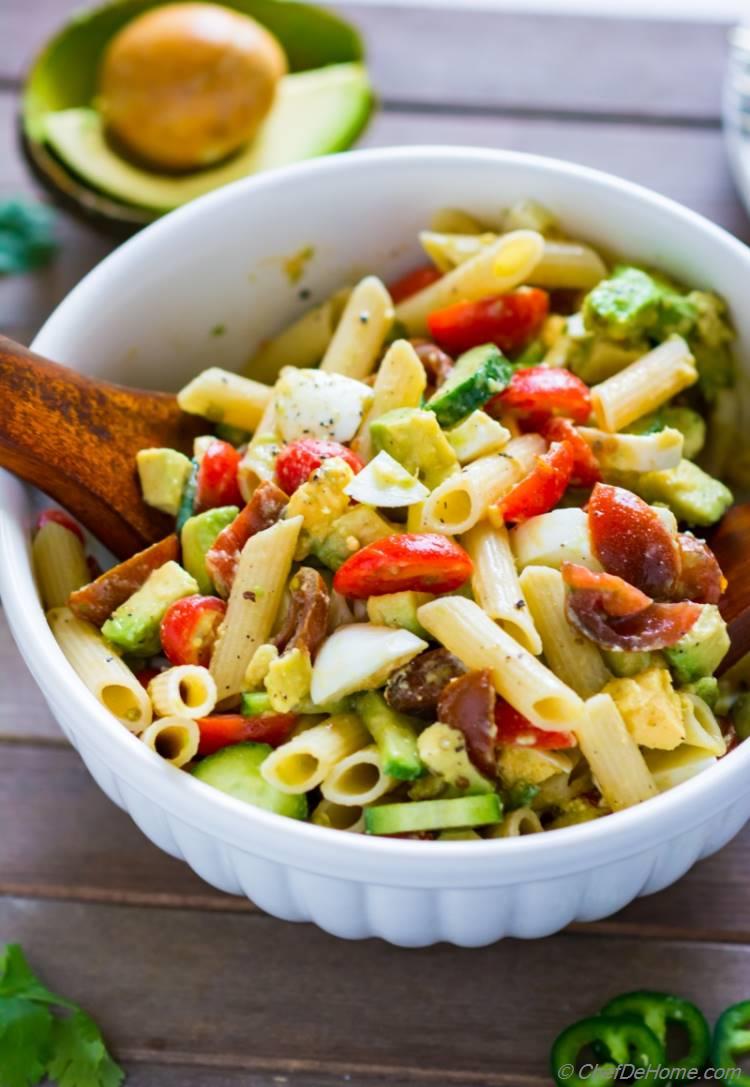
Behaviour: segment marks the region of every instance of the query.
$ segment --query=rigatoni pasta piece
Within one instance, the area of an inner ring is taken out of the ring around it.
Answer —
[[[214,708],[217,700],[217,693],[215,681],[207,668],[196,665],[182,665],[167,669],[153,678],[148,686],[148,693],[157,717],[177,717],[197,719],[209,715]]]
[[[75,533],[55,521],[47,520],[37,531],[32,544],[32,558],[40,595],[45,608],[60,607],[67,604],[70,594],[89,582],[91,578],[87,564],[83,545]]]
[[[476,599],[486,614],[496,621],[523,646],[536,656],[542,652],[542,641],[518,578],[509,540],[507,528],[503,525],[494,526],[482,521],[462,537],[461,542],[468,552],[473,562],[472,588]]]
[[[281,521],[251,537],[242,550],[237,571],[228,602],[227,609],[211,659],[210,670],[216,684],[218,702],[237,694],[243,689],[245,672],[257,648],[267,642],[286,586],[303,518],[298,516]]]
[[[425,529],[450,534],[465,533],[489,512],[490,507],[511,490],[513,486],[531,470],[537,457],[544,452],[546,446],[543,438],[536,434],[529,434],[512,440],[501,452],[478,459],[439,485],[425,502],[422,513],[422,524]]]
[[[430,312],[450,305],[461,300],[477,300],[490,295],[506,292],[529,280],[530,274],[541,258],[544,248],[544,240],[541,234],[528,230],[519,230],[504,235],[434,283],[401,302],[396,308],[396,318],[405,325],[411,336],[423,334],[427,328],[427,318]]]
[[[178,405],[183,411],[204,417],[216,423],[224,423],[249,431],[255,430],[272,395],[272,387],[217,367],[212,367],[201,372],[177,394]]]
[[[321,791],[324,798],[337,805],[362,807],[377,800],[393,789],[400,782],[384,772],[381,758],[377,745],[371,744],[353,753],[337,763],[322,782]]]
[[[316,366],[324,356],[352,289],[348,287],[339,290],[321,304],[310,309],[294,322],[271,339],[264,342],[245,366],[245,375],[259,381],[271,384],[275,381],[281,368],[287,364],[305,368]]]
[[[321,723],[305,729],[277,748],[264,761],[261,768],[261,774],[266,781],[283,792],[291,794],[304,793],[320,785],[341,760],[368,744],[372,740],[357,714],[338,714]]]
[[[154,722],[142,733],[140,738],[146,745],[163,759],[178,768],[185,766],[197,755],[200,741],[200,729],[195,719],[182,716],[166,716]]]
[[[359,431],[352,443],[352,448],[362,460],[367,461],[373,456],[373,445],[370,433],[370,423],[394,408],[419,408],[426,385],[426,376],[424,368],[412,345],[407,340],[397,340],[388,349],[378,370],[373,387],[373,399],[369,409],[364,417]]]
[[[607,694],[599,693],[585,703],[585,710],[573,727],[581,749],[590,766],[594,778],[607,804],[615,811],[630,807],[656,795],[657,789],[640,749],[630,734],[612,698]]]
[[[500,627],[474,602],[462,597],[443,597],[420,607],[417,614],[420,622],[437,640],[472,670],[490,669],[494,685],[499,694],[534,725],[545,730],[569,730],[583,711],[583,702],[575,692]]]
[[[385,339],[393,324],[394,314],[393,304],[385,285],[375,276],[367,276],[355,286],[347,302],[332,338],[320,364],[320,370],[342,374],[360,380],[368,376],[374,369]]]
[[[578,431],[590,447],[604,473],[624,471],[646,472],[676,467],[683,458],[684,436],[679,430],[667,427],[656,433],[645,435],[610,433],[595,428],[579,427]]]
[[[58,607],[49,611],[47,616],[52,632],[65,656],[82,681],[102,704],[131,732],[141,733],[152,721],[152,707],[146,691],[131,670],[127,667],[95,626],[83,620],[77,619],[68,607]]]
[[[564,562],[573,562],[598,572],[603,568],[593,554],[586,511],[578,508],[555,509],[532,518],[511,529],[509,535],[510,543],[518,568],[522,570],[531,565],[539,565],[557,568]]]
[[[698,376],[695,361],[685,340],[678,336],[672,336],[663,343],[613,376],[591,388],[592,407],[599,427],[608,432],[619,431],[642,416],[652,412],[683,390],[696,382]]]
[[[583,698],[587,698],[599,692],[612,677],[604,663],[597,647],[572,626],[567,619],[565,607],[566,589],[559,570],[542,566],[528,566],[521,575],[520,582],[532,619],[541,638],[546,663],[557,675]]]

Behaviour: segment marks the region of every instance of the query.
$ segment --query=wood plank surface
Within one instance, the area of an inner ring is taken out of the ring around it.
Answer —
[[[206,916],[200,912],[87,905],[7,898],[0,900],[0,934],[22,942],[47,984],[84,1004],[99,1020],[124,1060],[193,1064],[281,1074],[350,1075],[355,1083],[368,1074],[460,1087],[540,1087],[547,1084],[546,1057],[555,1034],[575,1019],[596,1012],[613,994],[635,988],[661,988],[697,1001],[713,1019],[725,1005],[747,996],[750,949],[668,940],[655,955],[653,943],[641,939],[567,935],[529,942],[508,940],[474,953],[444,945],[419,954],[372,941],[347,943],[305,925],[279,924],[261,915]]]

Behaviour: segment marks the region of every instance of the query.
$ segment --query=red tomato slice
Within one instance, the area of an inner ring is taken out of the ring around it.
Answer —
[[[242,455],[229,443],[216,438],[208,447],[202,458],[198,471],[195,510],[201,511],[222,506],[234,505],[241,506],[243,502],[238,483],[237,472]]]
[[[398,304],[408,298],[442,278],[442,273],[435,267],[431,265],[426,265],[412,270],[388,286],[389,293],[394,304]]]
[[[441,593],[449,592],[461,586],[471,575],[474,565],[465,550],[452,540],[438,533],[409,534],[405,533],[382,538],[354,553],[339,569],[334,578],[333,587],[342,595],[362,599],[373,596],[408,590]]]
[[[429,314],[427,321],[431,335],[441,348],[453,355],[459,354],[481,344],[494,343],[504,352],[510,354],[520,350],[538,334],[548,313],[549,297],[547,292],[538,288],[524,287],[513,292],[475,301],[462,301]]]
[[[297,718],[294,714],[273,714],[251,717],[247,717],[237,714],[215,715],[198,719],[197,724],[200,731],[198,755],[210,755],[227,746],[242,742],[251,742],[266,743],[276,748],[286,740],[296,724]]]
[[[624,488],[598,483],[594,488],[588,503],[588,522],[593,552],[607,572],[616,575],[654,598],[668,599],[672,596],[680,571],[680,552],[677,542],[654,509],[639,497]]]
[[[497,744],[502,745],[534,748],[539,750],[572,748],[578,745],[574,732],[562,731],[546,731],[536,727],[508,703],[498,697],[495,706],[495,720],[497,728]]]
[[[573,467],[570,482],[573,486],[590,487],[601,480],[601,470],[598,461],[591,448],[570,420],[562,417],[556,416],[545,420],[541,427],[541,433],[549,442],[560,441],[565,441],[569,443],[573,456]]]
[[[40,513],[36,522],[36,530],[40,529],[45,524],[49,522],[57,523],[77,536],[81,543],[84,544],[84,537],[82,529],[74,519],[64,510],[53,508],[47,508]]]
[[[325,460],[334,457],[341,457],[357,474],[363,467],[363,463],[351,449],[335,441],[309,438],[296,441],[284,447],[278,455],[276,463],[276,475],[280,486],[287,495],[293,494]]]
[[[570,481],[574,463],[573,449],[568,441],[552,443],[548,452],[538,457],[535,466],[527,476],[522,480],[497,504],[505,522],[520,522],[549,511],[560,501]]]
[[[489,402],[485,409],[493,412],[512,411],[527,415],[538,415],[541,421],[546,417],[559,415],[567,416],[580,425],[587,421],[591,412],[590,392],[586,384],[568,370],[540,365],[516,370],[508,387]]]
[[[176,601],[168,608],[161,622],[160,635],[163,651],[173,665],[187,664],[208,666],[218,630],[226,611],[226,603],[216,597],[201,596],[196,594]]]

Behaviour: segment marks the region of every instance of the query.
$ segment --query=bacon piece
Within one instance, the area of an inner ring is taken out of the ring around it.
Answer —
[[[68,602],[71,609],[78,618],[88,621],[99,627],[107,620],[114,610],[143,585],[153,571],[170,561],[179,561],[180,549],[177,536],[173,534],[130,557],[102,574],[90,583],[71,593]]]
[[[233,521],[219,533],[205,559],[207,569],[219,594],[224,597],[228,597],[233,583],[242,549],[249,538],[273,525],[279,520],[288,501],[287,495],[273,482],[265,481],[258,486],[250,500]]]
[[[705,542],[697,538],[691,533],[681,533],[676,537],[681,559],[681,570],[674,592],[674,599],[681,600],[685,599],[702,603],[717,604],[726,586],[726,581],[715,555]]]
[[[445,648],[425,651],[391,675],[385,687],[384,696],[385,700],[392,709],[410,715],[435,719],[439,697],[444,688],[449,681],[465,673],[466,670],[461,662]]]
[[[452,680],[443,688],[438,701],[438,720],[458,730],[464,735],[468,754],[471,760],[480,771],[494,778],[496,774],[496,754],[497,726],[494,713],[496,696],[489,669],[470,672]]]
[[[290,584],[291,603],[281,628],[271,642],[282,652],[297,648],[307,651],[313,659],[326,635],[330,598],[326,584],[320,574],[311,567],[301,567]]]
[[[694,624],[701,613],[701,605],[692,603],[654,603],[651,598],[615,575],[594,572],[571,563],[563,563],[561,569],[565,581],[571,591],[567,595],[566,610],[569,621],[587,637],[605,649],[639,651],[663,649],[675,644]]]
[[[593,551],[607,572],[619,577],[653,597],[667,600],[672,599],[680,572],[680,550],[676,541],[659,516],[646,502],[628,490],[599,482],[593,489],[588,505],[588,521]]]

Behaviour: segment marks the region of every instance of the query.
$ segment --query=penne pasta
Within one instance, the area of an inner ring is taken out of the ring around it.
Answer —
[[[334,333],[320,364],[321,370],[340,374],[360,380],[370,375],[374,369],[385,339],[392,327],[394,316],[393,303],[384,284],[376,276],[368,276],[357,284],[350,295]]]
[[[644,757],[655,785],[659,792],[664,792],[688,780],[709,768],[717,762],[717,758],[705,749],[684,744],[671,751],[647,751]]]
[[[310,309],[294,322],[271,339],[263,343],[245,367],[245,375],[261,382],[273,384],[283,366],[292,365],[304,368],[316,366],[324,356],[351,292],[351,288],[342,288],[321,304]]]
[[[502,293],[511,290],[529,279],[530,274],[541,258],[544,247],[544,240],[541,234],[527,230],[518,230],[502,236],[436,282],[403,301],[396,308],[396,317],[407,329],[411,336],[422,335],[427,329],[427,317],[429,313],[460,300],[474,301],[489,295]]]
[[[216,684],[210,672],[204,667],[193,665],[183,665],[170,668],[160,673],[152,679],[148,686],[148,692],[155,714],[160,717],[178,717],[196,719],[209,715],[214,708],[217,700]]]
[[[475,599],[486,613],[495,620],[527,650],[537,656],[542,652],[542,641],[519,580],[510,546],[507,528],[503,525],[493,526],[484,521],[473,527],[461,540],[473,562],[472,587]]]
[[[371,744],[353,753],[337,763],[322,782],[321,791],[324,798],[330,802],[338,805],[362,807],[375,802],[399,784],[398,780],[385,773],[377,745]]]
[[[177,400],[181,409],[190,414],[200,415],[215,423],[224,423],[249,431],[255,430],[272,395],[271,387],[229,371],[213,367],[201,372],[178,393]]]
[[[642,416],[652,412],[683,390],[696,382],[698,376],[695,361],[686,342],[680,336],[672,336],[663,343],[613,376],[591,388],[592,407],[599,427],[608,432],[619,431]]]
[[[66,606],[71,593],[89,583],[91,579],[83,545],[76,534],[57,522],[48,519],[37,531],[32,544],[32,558],[39,592],[45,609]]]
[[[684,437],[680,431],[667,427],[655,434],[639,435],[612,433],[588,427],[579,427],[578,432],[585,440],[596,457],[603,472],[645,472],[673,468],[679,464],[683,455]]]
[[[490,669],[496,691],[536,727],[546,730],[570,729],[583,711],[583,702],[575,692],[487,616],[479,605],[463,597],[443,597],[420,607],[417,614],[421,624],[469,669]]]
[[[262,482],[275,479],[276,459],[281,448],[281,443],[276,427],[275,394],[272,394],[264,410],[263,414],[238,466],[238,483],[245,502],[249,501],[258,485]]]
[[[251,536],[242,550],[237,571],[228,602],[225,618],[221,626],[210,663],[210,671],[216,685],[218,702],[233,696],[242,690],[246,670],[257,648],[267,642],[288,578],[302,522],[302,517],[293,517]]]
[[[502,452],[483,457],[468,465],[439,485],[425,502],[422,514],[422,524],[425,529],[452,534],[465,533],[487,515],[491,506],[510,491],[514,485],[530,471],[537,457],[544,452],[546,445],[540,435],[528,434],[510,441]]]
[[[684,732],[685,743],[717,757],[721,757],[726,753],[727,745],[719,724],[711,709],[704,700],[694,694],[678,691],[683,714]]]
[[[186,765],[197,755],[200,739],[200,729],[194,719],[182,716],[166,716],[154,722],[139,737],[146,745],[163,759],[178,768]]]
[[[518,808],[505,816],[500,824],[493,828],[485,836],[489,838],[497,838],[514,837],[543,832],[543,827],[538,815],[530,808]]]
[[[310,820],[313,824],[337,830],[347,831],[351,833],[364,833],[365,829],[363,810],[357,806],[337,804],[322,798],[311,814]]]
[[[308,728],[281,745],[266,758],[261,767],[261,774],[267,783],[288,794],[299,794],[321,785],[338,763],[370,742],[370,735],[356,714],[340,714],[331,717],[326,721]]]
[[[568,622],[565,607],[566,591],[562,576],[558,570],[542,566],[529,566],[522,573],[520,581],[531,617],[540,636],[546,663],[557,675],[584,699],[598,693],[612,677],[604,663],[597,647]]]
[[[640,749],[630,734],[612,698],[607,694],[596,694],[585,703],[585,710],[573,727],[581,749],[590,766],[594,778],[604,798],[613,811],[623,810],[657,794],[657,789]]]
[[[599,572],[602,568],[592,551],[587,515],[583,509],[569,508],[555,510],[533,517],[511,529],[509,535],[510,543],[518,568],[522,570],[531,565],[559,568],[563,562],[571,562]]]
[[[131,732],[140,733],[150,724],[152,717],[151,703],[144,688],[95,626],[83,620],[77,619],[67,606],[49,610],[47,617],[53,633],[63,653],[82,681],[102,704]]]
[[[373,400],[363,419],[358,433],[352,443],[352,448],[363,461],[369,461],[374,453],[369,424],[387,412],[397,408],[419,407],[426,387],[426,376],[424,368],[412,345],[407,340],[397,340],[388,349],[379,368],[373,387]]]

